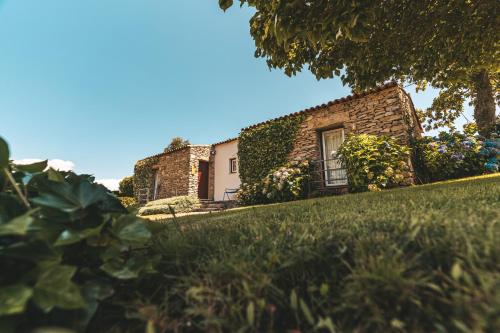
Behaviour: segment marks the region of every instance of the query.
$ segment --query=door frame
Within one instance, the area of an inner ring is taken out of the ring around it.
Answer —
[[[209,174],[210,170],[209,161],[199,160],[198,163],[198,173],[197,186],[198,198],[201,199],[208,199],[209,197]],[[201,194],[205,194],[206,192],[206,197],[201,197]],[[202,170],[201,166],[202,164],[206,166]],[[200,180],[200,174],[201,173],[202,177]]]
[[[322,154],[324,169],[324,177],[325,186],[331,187],[336,186],[343,186],[348,184],[337,185],[339,184],[329,184],[328,179],[328,177],[327,160],[332,158],[328,158],[324,155],[326,155],[325,134],[332,133],[332,132],[341,131],[342,135],[342,143],[345,139],[345,132],[343,127],[339,127],[341,128],[337,128],[324,131],[321,132],[322,150]]]

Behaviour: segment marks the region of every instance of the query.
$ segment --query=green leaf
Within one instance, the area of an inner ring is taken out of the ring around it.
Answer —
[[[112,260],[107,262],[101,266],[101,269],[108,274],[118,279],[124,280],[136,278],[140,275],[139,274],[143,267],[144,264],[133,258],[131,258],[125,262],[118,260]]]
[[[298,298],[296,293],[295,290],[292,290],[290,297],[290,300],[292,309],[297,310],[298,308]]]
[[[97,227],[80,230],[67,229],[62,232],[54,244],[56,246],[63,246],[73,244],[78,242],[89,237],[95,236],[99,235],[104,225],[104,223]]]
[[[250,326],[253,326],[254,324],[255,306],[253,302],[250,302],[247,306],[246,311],[247,321]]]
[[[1,137],[0,138],[0,169],[2,169],[8,167],[9,163],[9,150],[7,142]]]
[[[113,231],[116,236],[119,237],[121,241],[127,244],[139,246],[143,245],[148,242],[151,236],[151,232],[149,230],[143,220],[133,215],[125,215],[113,222]]]
[[[301,299],[300,300],[300,307],[306,319],[310,325],[314,325],[315,322],[310,310],[306,303]]]
[[[26,304],[31,297],[33,293],[32,289],[24,285],[16,284],[17,285],[5,286],[0,287],[0,316],[16,314],[21,313],[25,310]]]
[[[49,180],[57,182],[62,182],[64,181],[64,177],[59,171],[52,169],[54,168],[50,168],[46,171]]]
[[[43,272],[39,278],[34,288],[34,300],[38,307],[48,314],[55,306],[63,309],[79,309],[85,307],[85,303],[78,286],[74,283],[71,280],[76,270],[76,267],[61,265],[56,265]]]
[[[34,209],[36,210],[31,210],[24,214],[15,218],[12,220],[4,224],[0,224],[0,236],[7,235],[25,235],[29,227],[34,220],[31,215],[39,209]]]
[[[451,275],[453,278],[453,279],[457,280],[461,277],[463,273],[462,268],[461,269],[460,263],[456,262],[452,267],[451,271]]]
[[[233,5],[233,0],[219,0],[219,7],[223,10],[225,11]]]
[[[30,164],[22,165],[15,165],[16,168],[21,171],[29,173],[33,173],[42,172],[46,169],[47,165],[47,160],[43,161]]]

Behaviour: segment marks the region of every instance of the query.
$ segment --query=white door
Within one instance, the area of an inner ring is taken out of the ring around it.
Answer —
[[[324,162],[325,184],[327,186],[338,186],[347,185],[347,182],[345,170],[342,167],[340,161],[336,157],[338,149],[344,140],[344,129],[336,129],[332,130],[326,131],[322,133],[323,157]]]

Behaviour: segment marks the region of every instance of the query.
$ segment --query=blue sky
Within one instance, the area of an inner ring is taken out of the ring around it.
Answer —
[[[0,0],[0,135],[9,141],[15,159],[36,158],[60,159],[73,162],[77,172],[92,173],[99,179],[118,179],[131,174],[136,160],[161,151],[173,136],[182,136],[194,143],[207,144],[236,136],[242,127],[274,117],[296,111],[347,95],[351,91],[337,79],[317,81],[308,71],[290,79],[280,71],[269,71],[264,60],[253,58],[254,45],[249,33],[250,10],[236,6],[224,14],[213,0]],[[415,106],[423,108],[429,106],[436,92],[431,90],[417,94],[409,87]]]

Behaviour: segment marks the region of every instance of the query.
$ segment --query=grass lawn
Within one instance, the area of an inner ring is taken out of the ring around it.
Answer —
[[[500,176],[496,175],[373,193],[354,194],[242,209],[215,214],[179,218],[176,223],[150,223],[156,230],[153,251],[164,255],[161,276],[151,283],[155,292],[147,301],[155,310],[155,321],[160,328],[192,332],[496,332],[500,330]]]

